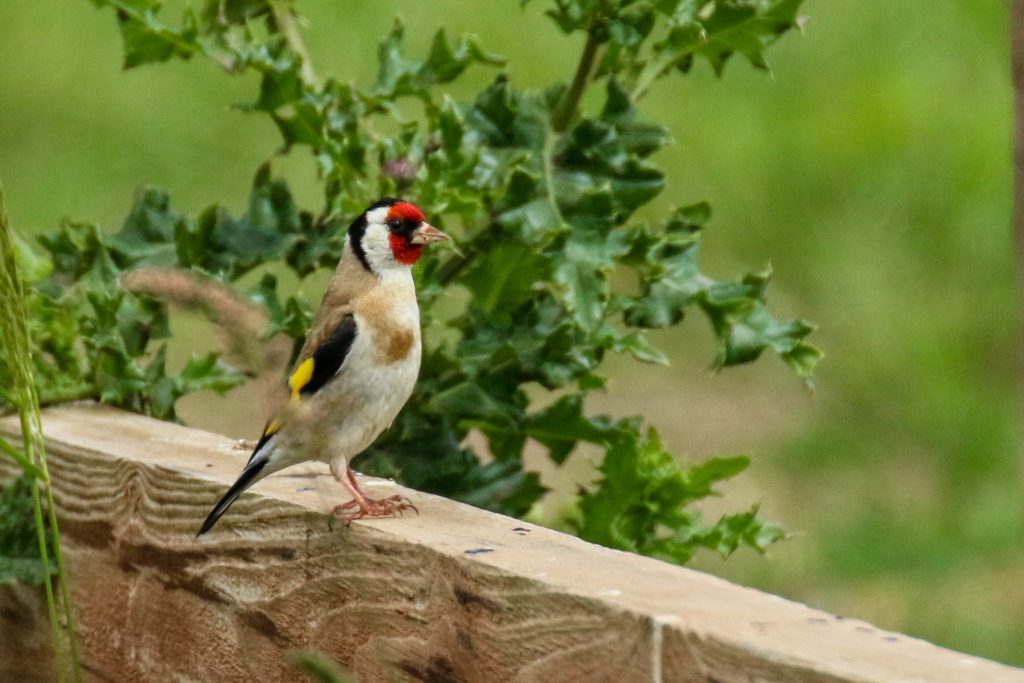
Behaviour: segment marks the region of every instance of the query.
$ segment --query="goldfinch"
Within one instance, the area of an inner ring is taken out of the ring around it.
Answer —
[[[363,517],[389,516],[415,507],[399,495],[377,500],[369,498],[359,487],[348,462],[365,449],[390,425],[412,393],[421,362],[421,337],[419,311],[411,272],[425,245],[451,238],[429,224],[421,210],[413,204],[387,197],[368,207],[349,227],[342,255],[287,384],[291,395],[284,407],[269,421],[240,476],[206,518],[198,535],[208,532],[240,494],[262,478],[292,465],[309,460],[327,462],[334,477],[352,494],[352,500],[333,509],[336,517],[347,523]]]

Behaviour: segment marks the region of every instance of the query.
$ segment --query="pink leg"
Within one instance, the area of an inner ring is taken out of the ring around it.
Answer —
[[[366,517],[390,517],[410,509],[418,513],[417,509],[407,497],[396,495],[381,499],[371,499],[361,490],[350,467],[346,464],[344,476],[336,476],[337,480],[352,494],[353,500],[337,506],[333,510],[333,515],[348,526],[353,521]]]

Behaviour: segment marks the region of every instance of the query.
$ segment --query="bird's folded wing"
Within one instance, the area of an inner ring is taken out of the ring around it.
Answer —
[[[312,349],[312,353],[307,358],[301,359],[288,381],[294,400],[300,397],[307,397],[313,394],[326,384],[341,368],[352,347],[358,331],[355,318],[351,313],[340,320],[328,336]]]
[[[348,312],[326,336],[322,335],[319,343],[301,356],[299,361],[288,380],[288,385],[291,390],[291,404],[294,405],[314,394],[328,382],[341,369],[358,333],[356,320],[352,314]],[[274,418],[268,422],[250,458],[250,463],[282,425],[281,418]]]

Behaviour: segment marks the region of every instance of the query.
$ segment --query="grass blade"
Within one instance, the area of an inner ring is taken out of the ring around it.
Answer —
[[[33,506],[40,556],[46,576],[44,581],[58,680],[65,681],[69,669],[74,682],[81,680],[74,620],[62,557],[58,525],[46,460],[42,433],[40,408],[34,379],[25,295],[15,256],[15,243],[6,212],[3,188],[0,184],[0,340],[8,355],[12,385],[5,395],[18,410],[23,444],[21,453],[5,442],[3,450],[36,477],[32,489]],[[51,567],[55,566],[65,622],[66,647],[62,633],[51,574]],[[52,566],[46,542],[47,521],[44,517],[42,498],[44,494],[47,504],[46,514],[53,539],[54,561]]]
[[[0,450],[10,456],[22,469],[22,471],[36,479],[43,479],[43,472],[38,468],[10,443],[0,436]]]

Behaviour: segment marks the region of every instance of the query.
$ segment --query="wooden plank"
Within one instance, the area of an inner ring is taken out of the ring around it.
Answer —
[[[204,515],[237,473],[245,456],[228,438],[99,407],[78,407],[47,410],[44,424],[87,668],[96,681],[240,681],[301,680],[288,665],[285,653],[300,648],[320,649],[354,673],[360,681],[627,681],[986,682],[1024,683],[1024,671],[951,651],[665,563],[588,544],[576,538],[378,480],[364,480],[371,491],[398,491],[411,497],[422,514],[329,529],[325,512],[345,496],[321,466],[271,476],[242,498],[208,536],[194,538]],[[29,627],[10,623],[28,604],[21,594],[19,612],[11,607],[12,593],[0,591],[0,615],[4,618],[0,652],[5,680],[34,680],[34,664],[14,658],[38,645],[45,615]],[[15,423],[0,420],[0,431],[14,432]]]

